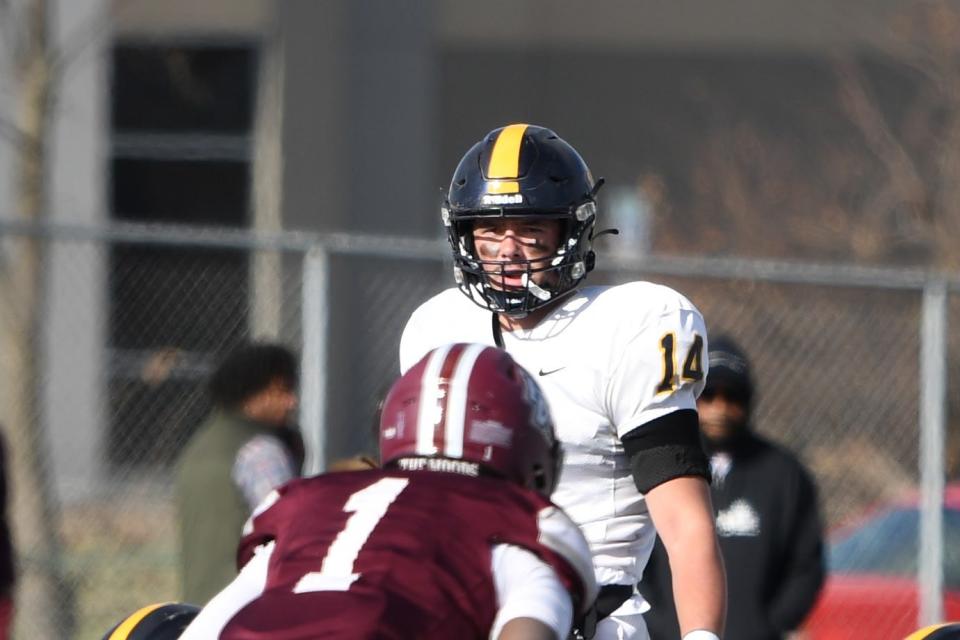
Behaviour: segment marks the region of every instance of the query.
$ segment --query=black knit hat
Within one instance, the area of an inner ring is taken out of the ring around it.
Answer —
[[[733,339],[726,335],[719,335],[709,339],[709,347],[708,351],[709,369],[704,390],[704,394],[708,396],[721,389],[734,398],[743,401],[746,406],[750,404],[754,391],[754,387],[749,360],[745,353]]]

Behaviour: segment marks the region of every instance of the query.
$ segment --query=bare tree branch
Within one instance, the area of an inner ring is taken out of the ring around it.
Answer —
[[[935,158],[937,171],[937,216],[935,220],[938,239],[949,238],[952,243],[960,232],[960,200],[960,163],[960,118],[955,107],[948,123]],[[960,261],[960,257],[955,257],[954,262]]]
[[[17,146],[19,150],[25,149],[30,143],[28,136],[24,134],[16,124],[5,118],[0,117],[0,137]]]
[[[867,145],[886,168],[890,186],[901,203],[910,207],[926,207],[929,199],[928,188],[922,179],[913,159],[891,128],[875,99],[869,94],[862,71],[857,63],[848,58],[838,60],[835,67],[840,83],[840,104],[866,141]]]
[[[29,540],[45,564],[23,571],[24,587],[18,596],[23,611],[44,612],[38,625],[30,635],[39,638],[64,638],[73,636],[73,593],[67,580],[60,531],[60,505],[49,477],[46,424],[35,417],[42,415],[38,383],[40,373],[35,357],[40,335],[37,321],[45,294],[41,268],[46,259],[44,246],[34,240],[20,243],[16,259],[7,263],[10,276],[5,283],[4,299],[11,300],[20,315],[0,321],[0,340],[5,356],[1,372],[5,379],[18,381],[17,387],[9,387],[7,405],[12,417],[7,426],[11,449],[18,452],[11,459],[12,482],[21,488],[12,516],[24,540]],[[13,115],[16,121],[15,131],[20,133],[25,144],[14,159],[15,186],[13,192],[15,214],[25,220],[39,220],[45,215],[48,184],[45,168],[51,128],[50,97],[54,90],[49,66],[51,41],[50,15],[54,8],[52,0],[27,0],[16,14],[14,25],[18,38],[14,70],[16,105]]]
[[[945,93],[956,99],[960,70],[957,59],[960,52],[960,14],[957,9],[942,1],[932,1],[913,5],[897,22],[895,30],[899,40],[897,50],[890,53],[893,59],[924,77]]]
[[[10,0],[0,0],[0,48],[7,60],[7,62],[12,68],[16,66],[16,57],[18,46],[18,34],[16,28],[17,20],[12,6]]]

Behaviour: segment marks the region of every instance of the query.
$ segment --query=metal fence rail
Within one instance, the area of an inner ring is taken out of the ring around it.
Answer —
[[[178,599],[173,510],[170,501],[171,462],[209,408],[201,384],[217,357],[240,340],[262,337],[280,340],[301,351],[301,426],[308,440],[310,469],[320,470],[328,460],[371,448],[375,401],[397,373],[397,344],[406,318],[424,299],[453,283],[446,241],[409,238],[127,225],[97,228],[0,220],[0,325],[6,345],[25,346],[33,356],[26,380],[7,364],[0,382],[0,419],[7,434],[29,434],[37,469],[14,450],[14,517],[35,499],[23,484],[41,480],[51,499],[50,516],[62,555],[52,557],[13,520],[23,576],[16,637],[41,638],[31,624],[32,578],[58,572],[71,595],[63,602],[62,637],[98,638],[121,616],[149,602]],[[939,508],[945,478],[957,473],[954,439],[957,410],[957,340],[947,330],[960,312],[960,275],[924,271],[720,258],[632,255],[614,250],[603,246],[591,283],[654,280],[678,288],[704,312],[711,333],[729,332],[747,348],[758,376],[755,428],[797,451],[817,476],[825,518],[832,526],[907,488],[921,488],[925,506],[917,568],[924,588],[923,620],[937,618],[943,553]],[[22,304],[30,287],[40,303],[36,326],[25,327]],[[42,267],[33,281],[16,278],[34,249]]]

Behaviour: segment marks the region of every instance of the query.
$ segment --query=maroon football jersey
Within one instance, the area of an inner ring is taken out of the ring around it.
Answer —
[[[491,566],[492,545],[504,542],[526,548],[551,565],[574,596],[575,608],[582,604],[584,584],[576,568],[584,564],[542,543],[538,517],[555,507],[540,495],[503,480],[463,476],[455,474],[374,470],[336,473],[293,481],[279,490],[280,499],[253,518],[253,530],[242,538],[237,560],[244,565],[257,546],[274,539],[264,592],[230,619],[220,637],[233,640],[282,640],[327,638],[376,639],[444,638],[451,639],[487,638],[498,608]],[[563,522],[575,527],[564,515]]]

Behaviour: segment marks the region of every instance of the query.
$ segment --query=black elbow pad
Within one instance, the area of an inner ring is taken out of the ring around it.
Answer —
[[[698,415],[693,409],[682,409],[670,413],[632,430],[621,439],[629,459],[634,480],[639,491],[644,493],[664,482],[680,476],[700,476],[710,481],[709,465],[700,441]]]

